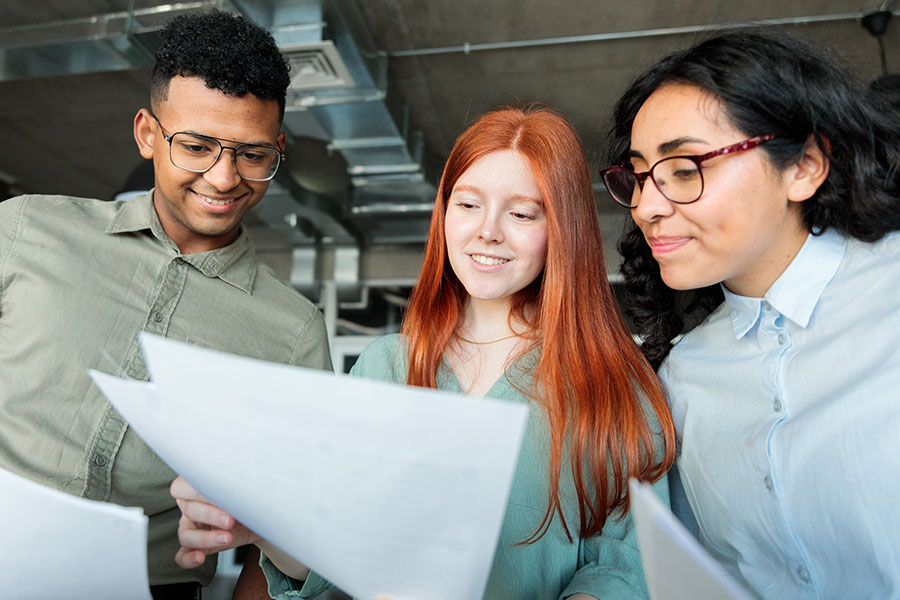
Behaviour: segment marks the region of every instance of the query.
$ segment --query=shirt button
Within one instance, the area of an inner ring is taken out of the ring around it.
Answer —
[[[97,466],[102,467],[106,466],[108,461],[107,462],[107,458],[101,455],[96,455],[94,458],[94,462]]]
[[[780,412],[782,408],[782,404],[779,398],[775,398],[773,404],[773,408],[775,412]]]
[[[779,344],[784,344],[786,339],[785,335],[783,334],[779,334],[777,338]]]
[[[163,321],[163,315],[159,312],[155,312],[153,315],[153,320],[157,323],[159,323]]]
[[[805,567],[801,565],[797,570],[798,577],[805,583],[810,583],[810,575]]]
[[[766,487],[769,491],[773,491],[774,487],[772,480],[770,476],[766,476],[764,479],[764,483]]]

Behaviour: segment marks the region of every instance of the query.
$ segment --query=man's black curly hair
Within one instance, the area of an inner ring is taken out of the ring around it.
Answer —
[[[167,98],[169,82],[175,76],[201,77],[208,87],[238,98],[248,93],[264,100],[277,100],[279,104],[279,117],[283,117],[287,87],[290,83],[289,66],[270,33],[240,16],[214,10],[208,13],[178,16],[161,31],[163,41],[155,56],[151,85],[151,104],[155,110],[159,103]]]

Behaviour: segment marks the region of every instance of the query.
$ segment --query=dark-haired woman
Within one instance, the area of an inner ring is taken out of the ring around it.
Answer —
[[[617,104],[610,140],[610,163],[602,177],[613,198],[631,210],[633,223],[620,242],[626,286],[634,297],[633,317],[645,336],[643,350],[666,384],[679,442],[678,471],[703,544],[761,597],[791,599],[900,598],[900,373],[900,133],[887,106],[875,106],[862,85],[823,52],[781,31],[728,32],[665,58],[639,77]]]
[[[526,403],[531,413],[484,597],[490,600],[639,599],[647,596],[634,530],[628,514],[627,477],[657,482],[656,488],[667,501],[665,474],[674,455],[674,436],[662,389],[617,311],[606,278],[599,227],[587,164],[573,129],[559,114],[543,108],[513,108],[488,112],[458,138],[447,162],[436,199],[423,266],[399,335],[391,335],[374,342],[361,355],[353,371],[358,376]],[[208,506],[179,479],[172,488],[184,513],[178,563],[195,567],[209,550],[221,550],[217,535],[234,542],[234,531],[206,530],[202,523],[215,523],[222,512]],[[269,560],[262,561],[271,595],[281,598],[314,598],[331,584],[239,527],[238,536],[261,546]]]

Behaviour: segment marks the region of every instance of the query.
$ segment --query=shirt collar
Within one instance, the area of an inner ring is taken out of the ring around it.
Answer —
[[[736,339],[741,339],[755,324],[758,320],[762,307],[762,299],[740,296],[731,292],[722,284],[720,284],[724,294],[730,313],[734,334]]]
[[[164,231],[153,206],[152,190],[122,203],[110,222],[106,230],[107,234],[131,233],[149,229],[153,235],[171,251],[174,257],[180,258],[197,269],[208,278],[217,277],[249,294],[252,293],[258,267],[254,249],[247,233],[242,227],[237,240],[224,247],[201,253],[182,255],[175,244]]]
[[[152,190],[121,203],[105,231],[109,234],[127,233],[150,229],[154,229],[154,236],[157,229],[162,234],[162,229],[155,211],[152,207]]]
[[[770,306],[802,328],[806,328],[822,293],[840,266],[847,246],[847,238],[833,229],[817,236],[810,234],[797,255],[781,275],[768,290],[764,298],[750,298],[731,293],[722,285],[726,301],[730,311],[735,338],[740,339],[757,323],[765,302]]]

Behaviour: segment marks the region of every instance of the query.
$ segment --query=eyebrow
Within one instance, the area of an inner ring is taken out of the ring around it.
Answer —
[[[277,144],[273,144],[272,142],[247,142],[229,139],[227,138],[221,138],[198,132],[191,130],[183,130],[178,133],[184,133],[199,137],[217,140],[220,142],[225,142],[232,143],[236,145],[253,146],[260,146],[277,148]]]
[[[531,202],[543,207],[543,199],[520,194],[515,194],[507,198],[511,200]],[[476,187],[467,185],[455,185],[451,191],[451,195],[456,192],[465,191],[473,193],[477,195],[483,195],[482,190]]]
[[[704,140],[687,136],[661,143],[657,148],[657,152],[662,155],[668,154],[676,150],[682,146],[689,143],[708,143]],[[640,152],[632,149],[629,153],[629,157],[644,158]]]

